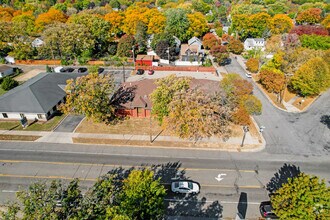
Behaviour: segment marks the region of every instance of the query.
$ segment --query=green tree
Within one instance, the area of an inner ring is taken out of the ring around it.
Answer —
[[[7,76],[7,77],[4,78],[1,84],[2,90],[3,88],[6,92],[7,91],[14,88],[18,86],[20,84],[17,81],[12,78]]]
[[[136,42],[138,45],[138,51],[136,52],[142,53],[146,53],[147,47],[146,43],[147,39],[147,27],[143,22],[139,21],[136,26],[136,31],[135,38]]]
[[[166,194],[166,190],[164,186],[160,184],[160,179],[154,179],[154,172],[147,169],[142,170],[133,170],[129,175],[123,182],[122,192],[118,196],[118,201],[116,201],[119,205],[121,212],[123,213],[131,219],[159,219],[163,217],[164,211],[164,197]]]
[[[151,99],[153,104],[152,112],[157,118],[160,124],[164,123],[163,122],[164,117],[168,116],[170,111],[169,105],[171,102],[176,91],[186,91],[189,87],[190,79],[185,77],[179,78],[174,75],[170,75],[170,76],[160,79],[156,81],[157,88],[153,91],[151,95]]]
[[[132,57],[132,47],[134,46],[135,42],[135,40],[133,36],[131,35],[125,35],[121,37],[118,44],[117,52],[117,56],[122,57]]]
[[[108,74],[104,75],[102,74],[98,75],[97,73],[91,73],[87,75],[79,77],[74,80],[68,80],[67,85],[65,89],[67,94],[66,103],[61,105],[61,109],[66,113],[73,111],[73,112],[86,115],[87,118],[90,118],[97,122],[105,121],[108,122],[114,117],[114,109],[110,102],[110,97],[114,91],[115,87],[114,80],[112,76]]]
[[[326,186],[324,179],[320,181],[318,177],[308,175],[304,173],[300,173],[299,176],[293,178],[289,178],[287,183],[282,185],[271,197],[272,206],[273,206],[275,214],[282,219],[328,219],[330,215],[330,188]]]
[[[0,214],[1,219],[6,220],[18,220],[19,218],[18,219],[17,215],[20,209],[19,205],[16,203],[8,203],[10,204],[6,205],[7,209],[7,211],[0,211],[1,216]]]
[[[164,123],[164,125],[168,130],[182,138],[192,138],[196,141],[201,138],[206,137],[217,136],[226,139],[228,138],[231,132],[229,126],[229,121],[231,112],[229,106],[220,96],[211,96],[200,90],[196,89],[190,89],[186,91],[181,90],[175,93],[173,100],[169,103],[170,112]]]
[[[107,52],[107,49],[112,39],[110,30],[111,26],[110,23],[103,19],[101,16],[93,14],[83,13],[78,13],[80,14],[72,15],[67,22],[82,25],[86,28],[87,28],[87,32],[90,33],[91,36],[94,41],[93,53],[94,57],[98,57],[104,55],[105,52]],[[86,32],[82,32],[85,34]]]
[[[325,62],[324,58],[318,57],[309,59],[305,64],[301,65],[294,75],[291,79],[291,84],[293,88],[298,92],[304,96],[316,95],[323,91],[324,91],[330,87],[330,71],[329,64]]]
[[[317,50],[325,50],[330,49],[330,37],[328,36],[322,36],[316,35],[312,34],[314,35],[303,35],[299,38],[301,42],[302,47],[304,47]]]
[[[55,59],[57,58],[66,60],[75,59],[82,56],[87,51],[93,50],[94,44],[93,38],[86,27],[82,25],[71,23],[66,24],[60,24],[52,25],[46,28],[42,35],[45,43],[43,46],[38,48],[39,56],[44,57]]]
[[[242,105],[245,110],[251,115],[257,115],[261,114],[262,109],[262,105],[260,100],[256,97],[253,95],[244,95],[240,100],[240,105]]]
[[[187,31],[189,27],[189,21],[186,13],[185,10],[178,8],[180,9],[168,9],[165,14],[166,18],[165,32],[166,32],[171,35],[174,36],[178,37],[181,41],[187,41],[189,37],[187,33]]]
[[[59,209],[57,209],[57,205],[61,198],[62,190],[62,186],[61,182],[55,180],[51,182],[49,188],[45,183],[37,182],[30,185],[27,191],[21,191],[17,193],[17,196],[21,202],[24,206],[23,210],[23,219],[58,219],[59,215]]]

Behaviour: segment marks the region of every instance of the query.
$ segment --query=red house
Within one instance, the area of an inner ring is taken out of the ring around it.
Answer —
[[[137,55],[135,63],[136,66],[152,66],[152,62],[154,61],[154,55]]]

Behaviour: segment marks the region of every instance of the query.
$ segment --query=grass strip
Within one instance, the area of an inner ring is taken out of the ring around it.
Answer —
[[[9,140],[26,141],[34,141],[41,137],[41,136],[24,135],[12,135],[0,134],[0,140]]]

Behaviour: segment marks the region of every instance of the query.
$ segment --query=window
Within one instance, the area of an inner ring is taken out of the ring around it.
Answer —
[[[7,113],[2,113],[3,117],[4,118],[8,118],[8,117]]]
[[[139,108],[138,106],[137,111],[138,115],[141,115],[143,112],[143,108]]]
[[[23,118],[26,116],[22,113],[20,113],[20,117]]]
[[[43,117],[43,115],[41,114],[37,114],[38,119],[42,119]]]

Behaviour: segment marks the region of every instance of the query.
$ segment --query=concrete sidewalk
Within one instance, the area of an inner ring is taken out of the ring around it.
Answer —
[[[152,144],[150,144],[150,135],[138,135],[116,134],[103,134],[81,133],[55,132],[24,131],[15,131],[1,130],[0,135],[17,135],[42,136],[34,142],[55,143],[68,143],[72,144],[74,143],[73,139],[77,140],[86,139],[92,140],[92,144],[98,144],[93,142],[93,140],[107,140],[106,144],[113,145],[126,145],[143,146],[164,147],[168,147],[173,148],[173,144],[174,145],[180,148],[186,148],[181,146],[193,145],[194,148],[198,148],[213,149],[229,151],[237,151],[240,147],[243,137],[232,137],[225,141],[220,138],[213,137],[209,138],[204,138],[196,142],[196,143],[192,140],[181,139],[177,137],[171,136],[151,136],[154,140]],[[242,151],[248,151],[250,152],[263,150],[265,146],[265,142],[262,137],[260,138],[252,137],[250,133],[247,131],[244,142],[244,147]],[[120,140],[122,144],[117,144]],[[111,144],[112,140],[115,143]],[[78,143],[77,141],[74,142]]]

